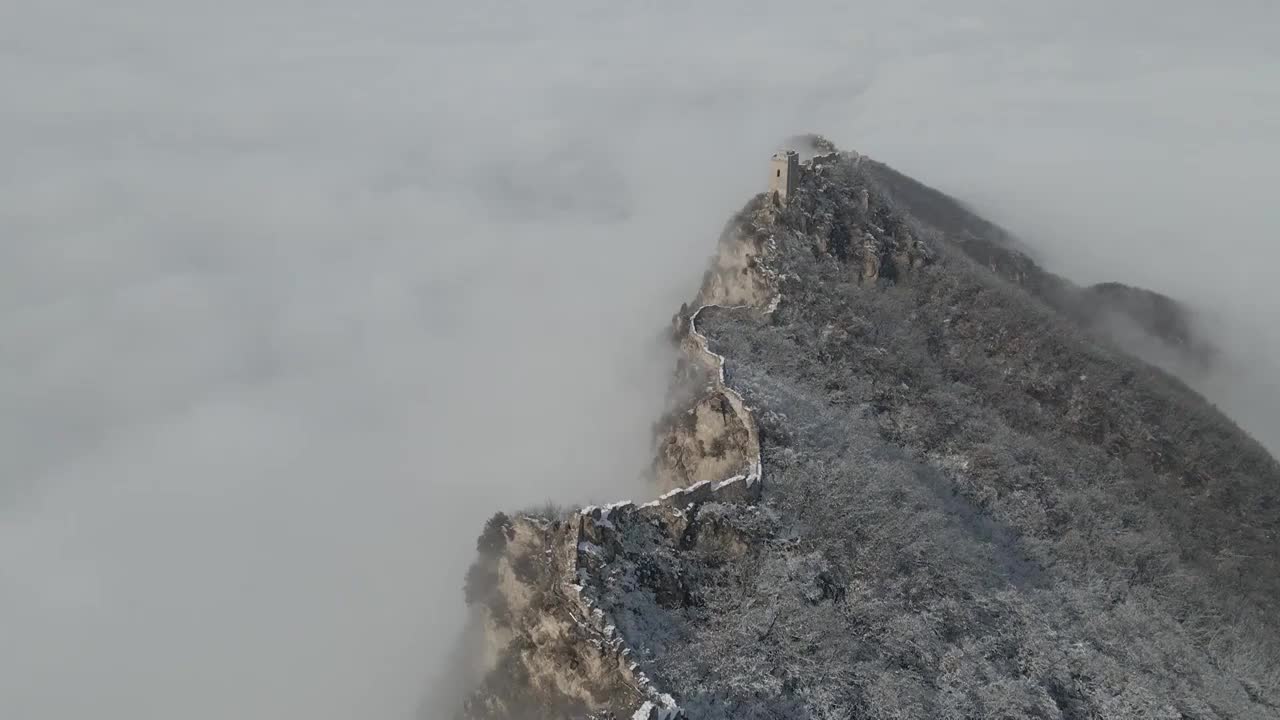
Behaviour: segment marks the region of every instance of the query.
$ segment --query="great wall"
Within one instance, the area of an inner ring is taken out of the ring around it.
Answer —
[[[684,513],[692,506],[713,502],[730,503],[752,503],[759,499],[764,485],[758,432],[754,416],[742,396],[725,382],[725,357],[711,350],[707,339],[695,326],[700,313],[717,305],[703,305],[691,315],[682,349],[711,372],[710,392],[723,394],[749,433],[749,462],[742,472],[721,480],[703,479],[687,487],[672,490],[653,501],[640,504],[626,501],[604,506],[587,506],[575,512],[559,527],[540,518],[525,515],[515,520],[514,537],[542,535],[544,544],[557,548],[561,559],[559,585],[579,626],[589,632],[600,664],[594,674],[617,672],[617,682],[629,689],[640,703],[631,716],[632,720],[676,720],[685,716],[671,695],[663,692],[639,667],[634,649],[628,646],[614,619],[602,608],[599,600],[604,570],[620,551],[622,529],[634,523],[656,522],[667,528],[681,528],[688,523]]]
[[[1097,470],[1119,466],[1111,449],[1133,443],[1148,455],[1126,454],[1146,481],[1179,482],[1177,465],[1157,465],[1177,449],[1152,434],[1183,431],[1125,409],[1117,426],[1100,439],[1090,418],[1111,418],[1097,392],[1084,419],[1076,399],[1043,391],[1069,370],[1087,368],[1135,407],[1183,407],[1177,381],[1118,361],[1118,355],[1051,313],[1049,287],[1070,301],[1075,287],[1045,272],[1036,282],[1035,265],[959,208],[874,162],[831,162],[823,154],[801,163],[788,153],[771,165],[770,192],[754,196],[729,222],[694,300],[674,316],[670,336],[678,358],[663,418],[653,426],[656,454],[648,490],[657,500],[492,517],[479,542],[480,593],[467,586],[468,602],[487,625],[492,660],[458,720],[672,720],[875,715],[881,706],[900,716],[990,716],[990,696],[955,692],[956,687],[986,687],[990,677],[1027,694],[997,698],[1007,717],[1032,707],[1045,717],[1119,707],[1114,717],[1148,716],[1117,705],[1103,686],[1072,685],[1081,675],[1060,665],[1060,649],[1083,653],[1073,619],[1098,614],[1144,638],[1154,626],[1123,607],[1110,617],[1113,598],[1076,596],[1071,582],[1094,581],[1091,556],[1079,553],[1079,531],[1109,530],[1146,506],[1123,497],[1109,524],[1070,526],[1074,514],[1048,505],[1023,515],[1022,483],[1075,475],[1076,451],[1094,452]],[[1019,541],[1047,528],[1064,533],[1032,549],[1067,552],[1087,562],[1058,582]],[[1221,683],[1220,697],[1248,708],[1262,707],[1258,685],[1240,687],[1232,673],[1207,664],[1202,676]],[[1248,439],[1222,419],[1203,424],[1239,440],[1207,455],[1229,464]],[[1121,663],[1103,643],[1079,667],[1134,667],[1149,651]],[[1011,372],[1020,390],[1008,406],[985,407]],[[971,627],[987,649],[976,655],[966,634],[948,638],[936,627]],[[1035,664],[991,664],[986,657],[1012,658],[1006,647],[1039,659]],[[1170,676],[1177,678],[1197,647],[1182,642]],[[897,209],[894,189],[923,208],[924,219]],[[1260,476],[1275,477],[1274,460],[1254,452]],[[1070,605],[1044,599],[1047,586],[1069,590]],[[1135,572],[1118,560],[1107,571],[1122,584]],[[1201,710],[1199,686],[1185,691],[1188,708]],[[921,661],[924,640],[941,650]],[[1010,622],[1033,630],[1025,643]],[[1024,432],[1014,425],[1056,419]],[[1156,677],[1149,697],[1170,687]],[[992,461],[1023,454],[1018,466]]]
[[[676,414],[696,426],[711,413],[700,414],[708,405],[731,410],[732,417],[693,428],[681,442],[681,463],[692,457],[677,479],[655,472],[657,485],[673,487],[654,501],[583,507],[560,519],[525,515],[512,518],[503,557],[496,563],[501,607],[520,631],[505,630],[490,617],[490,646],[514,648],[522,632],[524,643],[517,656],[532,685],[588,707],[591,718],[628,717],[632,720],[678,720],[687,717],[674,698],[659,687],[642,669],[643,648],[630,647],[618,621],[606,609],[605,595],[619,585],[618,570],[623,551],[624,531],[648,524],[678,541],[688,529],[698,508],[711,503],[754,504],[761,498],[764,482],[759,431],[755,416],[742,395],[727,382],[725,357],[714,351],[697,324],[706,312],[750,310],[771,314],[779,305],[778,279],[768,268],[767,257],[775,247],[771,232],[796,182],[795,173],[812,170],[811,160],[799,165],[793,152],[771,165],[769,192],[759,197],[752,213],[726,230],[698,296],[700,303],[692,313],[684,308],[675,318],[674,335],[683,356],[705,380]],[[535,586],[542,586],[557,599],[539,608]],[[534,564],[541,569],[522,578],[520,567]],[[571,676],[562,671],[566,665],[575,668]],[[727,440],[732,450],[720,453]]]
[[[710,366],[713,390],[727,398],[739,419],[748,430],[750,461],[744,472],[722,480],[703,479],[685,488],[672,489],[656,500],[638,505],[628,501],[603,507],[586,507],[577,512],[573,520],[576,530],[573,534],[570,591],[577,600],[584,619],[588,619],[616,651],[619,670],[627,683],[645,699],[632,716],[632,720],[672,720],[685,717],[673,698],[656,687],[632,659],[632,649],[627,647],[616,626],[593,597],[593,580],[597,578],[592,569],[608,563],[616,549],[620,524],[649,521],[656,515],[678,516],[664,518],[668,523],[679,518],[692,505],[711,502],[748,503],[759,499],[763,486],[763,477],[758,430],[753,414],[740,394],[726,383],[725,358],[711,350],[707,338],[697,330],[696,322],[700,313],[714,305],[703,305],[689,317],[688,343],[681,343],[695,359]]]

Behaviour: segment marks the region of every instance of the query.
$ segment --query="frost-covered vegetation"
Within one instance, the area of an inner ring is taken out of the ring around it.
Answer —
[[[782,293],[775,310],[705,308],[697,320],[713,351],[726,357],[725,379],[752,407],[758,425],[766,490],[759,504],[707,502],[610,526],[614,544],[590,568],[594,594],[646,675],[677,700],[689,719],[1002,718],[1280,718],[1280,467],[1258,444],[1178,379],[1129,355],[1095,322],[1101,312],[1123,311],[1160,343],[1204,357],[1178,305],[1135,289],[1080,289],[1036,266],[1009,236],[948,198],[873,162],[860,158],[835,161],[805,176],[785,209],[758,196],[730,223],[734,234],[760,254],[740,272],[759,272]],[[500,618],[547,618],[561,590],[546,584],[552,555],[535,544],[510,571],[535,596],[521,616],[492,591],[510,520],[497,515],[484,533],[468,596]],[[534,692],[514,663],[489,673],[504,710],[520,704],[548,709],[542,717],[579,717]],[[585,662],[575,645],[558,650],[566,665]]]
[[[774,229],[784,300],[771,318],[747,310],[704,312],[701,326],[762,421],[768,523],[755,529],[742,556],[727,563],[693,550],[679,555],[678,575],[696,578],[696,603],[663,612],[649,671],[675,692],[693,718],[1274,718],[1280,715],[1280,470],[1260,446],[1183,384],[1101,342],[1046,298],[975,262],[964,247],[978,240],[1030,272],[1040,272],[1004,238],[957,206],[946,208],[972,234],[963,242],[900,211],[873,169],[848,165],[820,186],[809,182]],[[841,227],[840,236],[890,235],[898,225],[929,241],[937,262],[892,281],[863,282],[860,260],[840,257],[813,228]],[[865,211],[855,201],[863,187],[871,191]]]

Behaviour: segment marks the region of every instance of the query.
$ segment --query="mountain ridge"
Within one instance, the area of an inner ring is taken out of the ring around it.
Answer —
[[[1097,318],[1120,312],[1170,349],[1211,363],[1181,305],[1126,288],[1080,289],[1034,264],[1009,234],[936,191],[856,153],[838,153],[818,140],[791,196],[756,195],[727,225],[697,298],[672,318],[673,339],[686,349],[676,370],[670,417],[657,425],[655,484],[677,486],[656,503],[492,519],[468,583],[468,601],[488,620],[495,661],[462,716],[481,717],[1267,717],[1280,707],[1275,632],[1280,467],[1256,442],[1174,376],[1130,357]],[[724,477],[753,448],[768,485]],[[723,408],[727,402],[747,432],[700,420],[699,408]],[[576,612],[571,595],[557,592],[571,579],[589,601]],[[1107,634],[1129,638],[1129,647],[1110,647]],[[1232,628],[1214,630],[1214,618],[1231,618]]]

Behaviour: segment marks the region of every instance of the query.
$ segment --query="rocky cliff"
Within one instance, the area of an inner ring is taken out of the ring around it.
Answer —
[[[684,351],[673,377],[670,410],[655,426],[654,502],[494,517],[483,532],[465,593],[484,621],[489,670],[460,713],[463,718],[1275,718],[1280,712],[1280,469],[1259,445],[1176,378],[1134,356],[1130,337],[1102,318],[1122,317],[1165,351],[1212,362],[1185,308],[1163,297],[1123,286],[1077,287],[1037,266],[1017,240],[944,195],[865,157],[823,149],[807,163],[787,205],[759,195],[727,224],[699,293],[672,320],[672,338]]]

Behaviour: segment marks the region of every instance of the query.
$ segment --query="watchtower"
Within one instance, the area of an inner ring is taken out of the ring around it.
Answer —
[[[773,155],[770,164],[770,193],[776,195],[780,203],[785,204],[790,196],[794,193],[799,174],[799,156],[795,151],[787,150]]]

